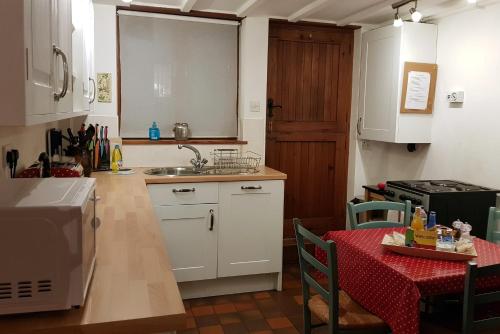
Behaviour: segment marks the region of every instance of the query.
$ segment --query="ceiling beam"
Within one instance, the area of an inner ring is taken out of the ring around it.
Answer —
[[[329,0],[316,0],[311,3],[301,8],[295,12],[290,15],[287,19],[288,21],[293,22],[297,22],[310,15],[317,12],[324,7],[325,4],[329,2]]]
[[[190,12],[195,4],[196,4],[197,0],[184,0],[184,1],[181,7],[181,11],[184,12]]]
[[[244,3],[237,9],[236,14],[239,17],[243,17],[248,15],[251,11],[252,10],[256,8],[261,4],[265,2],[267,0],[248,0]]]
[[[392,8],[392,3],[396,0],[385,0],[373,5],[365,8],[342,19],[337,21],[337,24],[340,26],[348,25],[354,23],[362,23],[363,20],[379,12],[384,9],[388,8]]]

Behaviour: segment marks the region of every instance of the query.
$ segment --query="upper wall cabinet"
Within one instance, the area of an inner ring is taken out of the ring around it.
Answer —
[[[91,111],[95,100],[96,87],[94,77],[94,27],[93,4],[91,0],[72,0],[72,19],[74,28],[72,36],[73,56],[73,100],[73,108],[75,112],[87,112]]]
[[[84,112],[75,112],[73,108],[73,92],[74,88],[73,71],[73,45],[72,0],[6,0],[0,2],[0,42],[5,48],[0,57],[0,72],[2,76],[0,83],[0,96],[2,103],[0,110],[0,125],[28,125],[44,123],[84,114]]]
[[[414,23],[405,23],[402,27],[398,28],[391,26],[381,28],[366,32],[362,35],[362,50],[358,122],[357,126],[358,134],[361,139],[398,143],[431,143],[432,114],[401,114],[400,110],[405,62],[430,63],[436,63],[437,25]]]

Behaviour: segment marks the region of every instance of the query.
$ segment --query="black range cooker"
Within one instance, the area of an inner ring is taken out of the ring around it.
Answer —
[[[459,219],[470,224],[473,228],[472,234],[484,239],[486,235],[489,208],[496,206],[496,198],[499,191],[492,189],[463,182],[448,180],[412,180],[408,181],[388,181],[386,184],[385,199],[390,201],[403,202],[410,200],[413,208],[416,206],[421,206],[427,211],[435,211],[437,215],[437,220],[438,224],[450,226],[454,220]]]

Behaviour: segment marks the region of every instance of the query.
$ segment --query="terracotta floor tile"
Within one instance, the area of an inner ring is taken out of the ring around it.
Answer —
[[[301,295],[296,295],[298,296],[294,296],[294,299],[297,304],[302,306],[303,304],[303,296]]]
[[[219,314],[232,313],[236,312],[237,311],[234,305],[230,303],[226,303],[228,304],[221,304],[215,305],[213,306],[215,313]]]
[[[293,327],[289,327],[291,328],[286,328],[278,329],[273,331],[274,334],[300,334],[298,330]],[[315,334],[317,334],[316,331]]]
[[[251,301],[249,302],[237,302],[234,304],[238,312],[257,309],[257,306],[255,302]]]
[[[199,334],[199,333],[198,329],[186,329],[184,330],[178,330],[177,333],[180,334]]]
[[[213,305],[226,304],[230,304],[231,302],[231,298],[230,300],[229,296],[214,296],[216,297],[212,297],[212,303]]]
[[[241,323],[237,323],[233,324],[223,325],[224,334],[243,334],[248,333],[248,331],[245,326]]]
[[[253,299],[251,295],[247,293],[248,294],[239,294],[231,295],[229,296],[230,300],[241,302],[246,301],[251,301]]]
[[[267,299],[271,298],[271,294],[270,296],[269,292],[265,291],[266,292],[262,292],[254,293],[253,296],[256,300]]]
[[[284,317],[281,317],[277,318],[272,318],[266,319],[269,325],[273,330],[291,327],[293,327],[293,325],[288,318]]]
[[[197,327],[197,325],[194,318],[192,317],[187,317],[186,320],[186,329],[193,329]]]
[[[251,332],[251,334],[273,334],[273,331],[271,330],[261,330],[263,331],[259,331]]]
[[[198,327],[204,327],[216,325],[221,324],[217,315],[213,314],[214,315],[211,315],[196,317],[195,320]]]
[[[221,325],[214,325],[216,326],[211,326],[203,327],[199,328],[199,330],[200,334],[224,334],[224,331]]]
[[[206,306],[198,306],[194,307],[191,309],[194,316],[196,317],[201,316],[210,315],[214,314],[214,310],[212,306],[208,305]]]
[[[268,330],[271,328],[270,327],[266,320],[262,319],[257,319],[253,320],[244,320],[244,322],[243,322],[246,328],[251,332],[266,330]]]
[[[224,325],[229,324],[239,323],[242,321],[239,314],[237,313],[231,313],[229,314],[223,314],[219,315],[219,318],[220,324]]]
[[[243,321],[248,320],[264,319],[263,318],[263,316],[260,310],[256,309],[257,310],[251,310],[240,312],[239,312],[241,317]]]
[[[266,318],[275,318],[282,317],[284,316],[283,311],[282,313],[280,309],[278,306],[274,308],[270,308],[262,309],[261,310],[262,315]]]

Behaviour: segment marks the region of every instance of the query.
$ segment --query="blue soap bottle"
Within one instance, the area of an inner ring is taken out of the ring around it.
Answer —
[[[154,121],[151,128],[149,128],[149,139],[153,141],[159,140],[160,138],[160,130],[158,127],[156,122]]]

